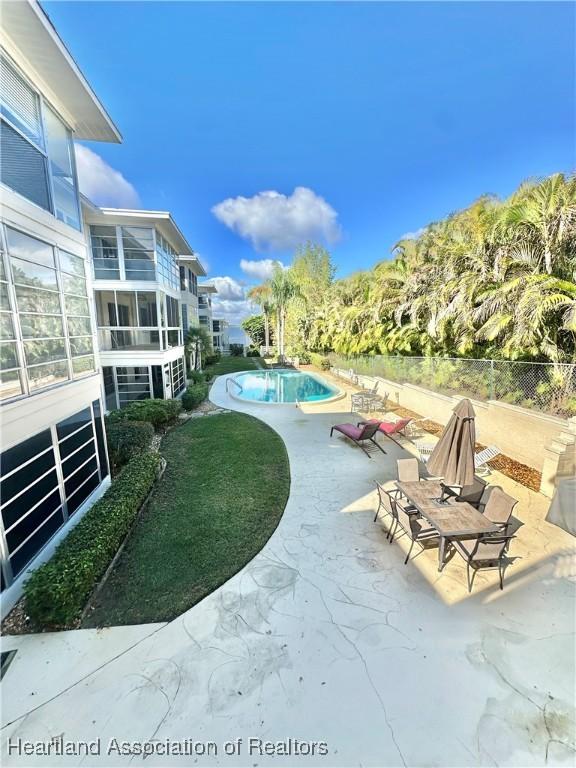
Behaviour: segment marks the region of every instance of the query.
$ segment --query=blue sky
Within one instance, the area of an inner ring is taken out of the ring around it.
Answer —
[[[79,162],[87,191],[104,203],[170,210],[194,248],[208,264],[211,275],[229,279],[220,283],[222,308],[234,320],[246,311],[244,288],[266,272],[268,258],[289,263],[295,242],[308,236],[327,242],[341,276],[389,257],[391,247],[401,236],[466,205],[482,193],[509,194],[524,178],[574,170],[574,78],[575,12],[573,4],[548,2],[328,3],[46,2],[44,8],[124,135],[123,145],[88,144]]]

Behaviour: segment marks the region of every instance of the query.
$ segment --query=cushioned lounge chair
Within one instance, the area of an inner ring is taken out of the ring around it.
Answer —
[[[353,424],[347,423],[336,425],[331,428],[330,437],[332,437],[334,431],[337,431],[355,443],[371,458],[370,454],[364,444],[370,444],[378,448],[383,453],[387,453],[378,443],[374,438],[378,430],[379,421],[359,427]]]
[[[414,420],[410,418],[403,418],[405,419],[400,419],[396,422],[378,421],[374,419],[360,422],[358,426],[365,424],[371,424],[378,423],[378,431],[379,431],[398,445],[402,447],[400,443],[393,436],[397,434],[407,438],[405,431],[406,427]]]

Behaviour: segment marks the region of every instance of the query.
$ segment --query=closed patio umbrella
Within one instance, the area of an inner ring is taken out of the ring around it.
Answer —
[[[475,435],[475,413],[471,402],[467,399],[463,399],[454,407],[452,415],[428,461],[427,468],[430,474],[443,477],[446,485],[468,486],[472,484],[475,472],[474,459]]]

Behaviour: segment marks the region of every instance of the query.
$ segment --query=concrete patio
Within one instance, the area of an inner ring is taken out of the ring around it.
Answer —
[[[211,389],[213,403],[261,417],[283,437],[289,454],[292,482],[290,498],[279,526],[261,553],[229,582],[170,624],[3,638],[3,650],[19,649],[2,683],[2,757],[4,765],[125,765],[143,758],[107,752],[110,740],[141,742],[156,740],[215,742],[218,754],[145,758],[148,765],[309,766],[533,766],[574,764],[574,539],[543,520],[549,500],[494,472],[491,479],[521,501],[514,514],[523,523],[510,549],[514,560],[507,572],[504,592],[499,591],[496,572],[478,572],[471,596],[467,591],[464,565],[457,556],[438,574],[436,549],[422,552],[405,566],[406,539],[389,544],[380,525],[372,522],[376,505],[375,483],[393,479],[396,459],[410,454],[382,438],[387,453],[370,459],[344,439],[329,437],[330,425],[350,419],[349,400],[303,407],[250,405],[230,399],[222,376]],[[69,742],[100,740],[100,755],[42,756],[7,754],[7,740],[47,741],[60,737]],[[266,755],[252,739],[273,742],[326,742],[327,754]],[[243,739],[239,754],[225,755],[224,743]]]

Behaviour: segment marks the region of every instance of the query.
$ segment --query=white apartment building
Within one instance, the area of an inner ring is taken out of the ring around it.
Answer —
[[[197,318],[197,276],[206,273],[182,233],[168,212],[99,208],[83,198],[82,207],[93,271],[98,343],[102,368],[106,410],[114,410],[138,399],[179,397],[186,385],[186,371],[184,341],[186,323]]]
[[[207,283],[198,284],[198,302],[199,320],[200,326],[205,328],[211,334],[214,351],[221,352],[225,352],[229,350],[228,330],[228,323],[222,319],[213,318],[212,301],[212,295],[217,294],[217,289],[213,284]]]
[[[120,134],[64,45],[42,8],[33,0],[3,3],[0,26],[2,102],[0,109],[1,155],[0,291],[1,295],[0,388],[1,466],[0,565],[3,614],[13,606],[28,568],[49,556],[68,525],[79,518],[109,481],[95,331],[91,280],[80,208],[73,140],[121,142]]]

